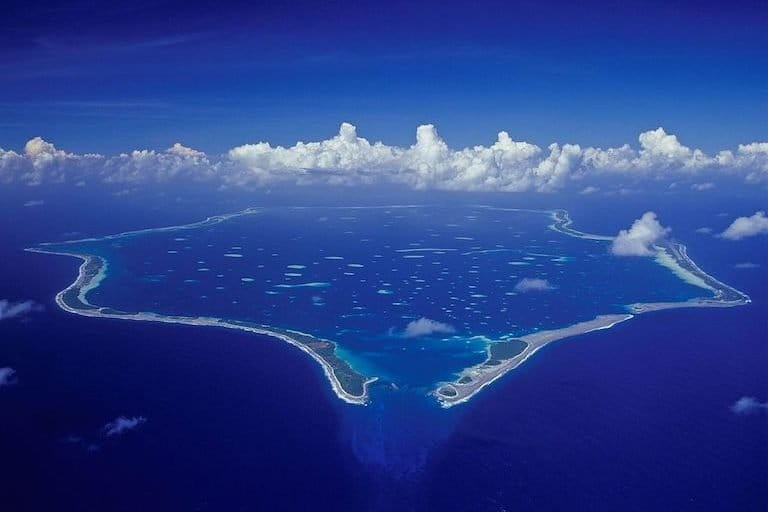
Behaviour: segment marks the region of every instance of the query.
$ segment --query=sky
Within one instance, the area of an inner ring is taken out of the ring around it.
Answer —
[[[226,154],[232,147],[264,141],[289,147],[299,141],[326,140],[336,135],[342,122],[353,123],[360,137],[404,148],[415,143],[418,125],[434,124],[447,144],[456,148],[493,144],[502,129],[513,139],[545,147],[554,142],[600,147],[638,146],[638,134],[661,127],[690,146],[710,153],[768,139],[768,12],[764,2],[659,2],[631,0],[622,2],[496,1],[462,2],[311,2],[303,1],[215,3],[140,0],[114,5],[92,1],[5,3],[0,23],[0,149],[20,151],[36,135],[70,152],[115,155],[137,149],[163,150],[178,142],[209,154]]]

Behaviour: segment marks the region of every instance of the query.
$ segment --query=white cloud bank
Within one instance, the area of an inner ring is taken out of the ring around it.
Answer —
[[[768,409],[768,402],[761,402],[754,397],[745,396],[737,400],[731,407],[731,409],[734,413],[743,415],[755,413],[760,411]]]
[[[6,300],[0,300],[0,320],[4,320],[13,318],[23,316],[31,312],[42,310],[42,306],[33,301],[29,300],[18,302],[13,302]]]
[[[455,332],[455,328],[448,324],[423,317],[408,323],[403,333],[403,337],[410,338],[424,336],[428,336],[434,334],[449,334]]]
[[[9,367],[2,367],[0,370],[0,387],[7,386],[15,382],[14,376],[16,372],[15,370]]]
[[[737,240],[761,234],[768,234],[768,219],[764,211],[759,211],[749,217],[740,217],[734,220],[728,228],[720,234],[721,237],[730,240]]]
[[[274,146],[264,142],[234,147],[224,155],[213,157],[177,143],[165,151],[140,150],[111,157],[95,154],[74,154],[61,150],[39,137],[30,140],[21,153],[0,149],[0,182],[36,185],[46,183],[163,183],[178,179],[214,181],[228,186],[265,184],[280,181],[299,183],[349,184],[383,182],[404,184],[417,189],[430,188],[471,191],[556,191],[572,185],[583,192],[596,192],[599,188],[585,181],[615,177],[656,180],[695,179],[695,188],[713,188],[712,182],[700,179],[715,174],[738,176],[748,182],[768,183],[768,142],[756,142],[712,155],[685,146],[673,135],[660,128],[639,134],[639,149],[626,145],[607,149],[555,143],[543,148],[531,143],[514,140],[503,130],[491,145],[451,149],[431,124],[417,127],[415,144],[408,147],[391,146],[359,137],[355,126],[344,122],[335,137],[319,142],[300,142],[290,147]]]
[[[612,254],[619,256],[652,256],[656,253],[653,249],[653,245],[666,236],[670,229],[662,226],[659,222],[655,213],[651,211],[645,213],[642,217],[636,220],[628,230],[621,230],[612,242],[611,249]]]
[[[548,291],[556,289],[556,287],[550,284],[548,280],[537,278],[523,278],[514,286],[514,291],[523,293],[530,292]]]
[[[137,428],[146,422],[146,418],[142,416],[130,417],[120,416],[113,421],[106,424],[102,429],[103,432],[106,437],[110,437],[123,434],[127,431]]]

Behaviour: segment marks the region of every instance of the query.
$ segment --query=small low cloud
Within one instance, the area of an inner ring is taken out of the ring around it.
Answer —
[[[23,316],[29,313],[42,310],[42,306],[33,301],[29,300],[17,302],[12,302],[4,299],[0,301],[0,320],[5,320],[17,317]]]
[[[701,227],[697,229],[696,228],[695,232],[701,234],[711,234],[713,231],[713,229],[709,227]]]
[[[545,279],[535,278],[523,278],[514,286],[514,291],[523,293],[530,292],[537,292],[554,290],[556,287],[549,283],[549,281]]]
[[[449,334],[455,332],[455,328],[449,324],[426,318],[425,316],[408,323],[403,333],[403,337],[410,338],[424,336],[428,336],[434,334]]]
[[[93,453],[98,451],[102,448],[98,443],[92,442],[85,438],[81,436],[77,435],[69,435],[61,441],[66,444],[78,446],[88,453]]]
[[[734,268],[739,269],[753,269],[761,267],[759,266],[761,265],[755,263],[749,262],[741,262],[743,263],[738,263],[734,265]]]
[[[8,386],[15,383],[16,381],[14,377],[15,373],[15,370],[9,367],[2,367],[0,370],[0,387]]]
[[[696,183],[691,186],[692,190],[699,191],[704,191],[714,189],[715,185],[711,182],[706,182],[704,183]]]
[[[601,190],[597,187],[593,186],[588,186],[586,187],[580,191],[580,194],[586,195],[595,193]]]
[[[722,233],[719,236],[725,239],[732,240],[737,240],[762,234],[768,234],[768,219],[764,211],[757,211],[754,215],[747,217],[740,217],[733,221],[729,227]]]
[[[129,195],[135,192],[136,189],[122,189],[112,193],[113,196],[117,197],[121,197]]]
[[[107,441],[103,438],[115,438],[121,436],[127,432],[138,428],[148,420],[142,416],[126,417],[128,416],[119,416],[114,420],[106,424],[94,435],[83,435],[75,434],[69,435],[62,439],[62,442],[66,444],[76,446],[89,453],[100,451],[103,446],[107,446]]]
[[[655,213],[649,210],[640,218],[636,220],[628,230],[621,230],[618,235],[614,238],[611,248],[612,254],[619,256],[653,256],[655,253],[652,248],[654,244],[661,240],[669,233],[670,229],[662,226],[659,222]]]
[[[768,410],[768,402],[761,402],[754,397],[745,396],[738,399],[731,407],[732,412],[741,415],[753,414],[761,411]]]
[[[46,203],[42,200],[30,200],[26,202],[25,202],[23,206],[26,207],[31,207],[40,206]]]
[[[121,416],[108,423],[101,429],[106,437],[121,435],[127,431],[135,429],[139,427],[147,421],[145,417],[141,416],[129,417]]]

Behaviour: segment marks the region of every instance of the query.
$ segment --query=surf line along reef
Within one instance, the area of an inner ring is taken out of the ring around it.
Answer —
[[[76,280],[56,295],[55,299],[58,306],[65,311],[83,316],[215,327],[220,327],[247,331],[256,334],[274,337],[295,346],[307,354],[320,364],[336,395],[342,400],[351,404],[366,405],[369,399],[368,386],[378,378],[367,377],[357,372],[345,361],[336,355],[337,343],[294,330],[277,328],[249,322],[211,317],[194,317],[171,315],[162,315],[150,312],[131,312],[93,305],[87,300],[87,294],[96,288],[107,277],[108,261],[97,255],[46,249],[46,246],[72,244],[80,242],[131,237],[151,232],[192,229],[217,224],[236,217],[258,213],[259,208],[250,208],[241,212],[210,217],[200,222],[184,225],[125,232],[101,238],[85,239],[53,244],[41,244],[37,247],[26,249],[27,251],[76,257],[82,260]]]
[[[267,209],[251,208],[241,212],[213,217],[191,224],[127,232],[105,237],[43,244],[27,250],[35,252],[70,256],[82,259],[77,278],[73,283],[56,295],[56,303],[65,311],[85,316],[229,328],[241,330],[282,340],[299,348],[320,364],[336,395],[349,404],[364,405],[370,401],[369,386],[378,379],[365,373],[379,374],[370,370],[364,372],[354,369],[357,365],[330,335],[322,337],[312,334],[313,328],[276,327],[256,317],[257,321],[227,318],[205,314],[198,316],[187,315],[187,308],[173,312],[182,314],[164,314],[134,309],[134,303],[119,308],[95,305],[87,297],[109,276],[110,258],[86,247],[89,242],[107,241],[118,245],[142,235],[210,228],[229,220],[263,213]],[[487,340],[485,361],[467,367],[456,374],[455,381],[438,382],[430,393],[444,408],[465,402],[489,384],[521,364],[542,347],[555,341],[600,329],[606,329],[637,314],[662,309],[681,307],[719,307],[740,305],[749,302],[749,297],[706,274],[689,258],[683,245],[675,242],[664,242],[656,247],[656,262],[668,268],[684,281],[711,293],[711,297],[701,297],[675,302],[655,302],[628,304],[621,313],[598,315],[591,320],[576,322],[565,327],[550,329],[539,329],[522,336],[501,336]],[[571,228],[571,220],[565,210],[530,210],[477,207],[486,210],[517,212],[551,217],[550,229],[566,236],[609,243],[613,238],[579,232]],[[411,248],[395,250],[403,258],[423,258],[416,251],[430,251],[434,254],[445,254],[456,249]],[[279,290],[330,286],[326,283],[314,281],[310,283],[271,285]],[[305,266],[291,264],[284,276],[300,276]],[[348,263],[345,270],[360,270],[364,264]],[[416,206],[388,206],[392,210],[400,209],[429,208]],[[336,263],[344,258],[338,256],[325,256],[324,260]],[[479,253],[492,253],[509,249],[475,250]],[[284,326],[292,322],[283,320],[273,323]],[[472,237],[453,237],[465,243]],[[243,257],[238,254],[223,254],[228,257]],[[252,278],[241,278],[245,282],[252,282]],[[423,260],[407,259],[409,263]],[[377,293],[392,291],[380,289]],[[209,271],[207,267],[197,271]]]
[[[454,381],[440,383],[432,393],[443,407],[449,407],[466,402],[484,388],[505,374],[521,365],[537,351],[548,344],[562,339],[612,327],[639,314],[664,309],[687,307],[728,307],[744,305],[752,301],[747,295],[723,283],[701,270],[690,258],[684,245],[674,241],[665,241],[655,247],[657,262],[668,268],[683,280],[712,292],[712,296],[696,298],[678,302],[635,303],[626,306],[627,314],[599,315],[594,319],[558,329],[540,331],[516,338],[511,338],[488,345],[487,356],[483,363],[462,370]],[[567,211],[560,209],[549,212],[554,222],[550,225],[551,229],[570,236],[595,240],[612,241],[612,237],[590,234],[577,231],[569,227],[572,223]]]

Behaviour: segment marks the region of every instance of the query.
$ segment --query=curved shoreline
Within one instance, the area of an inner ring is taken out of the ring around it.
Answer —
[[[213,317],[192,317],[160,314],[149,312],[127,312],[91,304],[85,296],[106,278],[107,260],[96,255],[46,249],[45,246],[57,246],[80,242],[108,240],[139,235],[144,233],[191,229],[219,223],[234,217],[258,213],[262,208],[249,208],[240,212],[209,217],[201,221],[189,224],[131,231],[101,237],[42,244],[26,251],[75,257],[83,261],[74,282],[56,295],[56,304],[65,311],[84,316],[227,328],[242,330],[279,339],[297,347],[320,364],[336,395],[349,404],[365,405],[369,402],[368,386],[379,378],[358,374],[349,363],[334,353],[338,345],[334,342],[294,330],[278,328],[245,321],[231,320]],[[592,319],[561,328],[534,332],[517,338],[505,337],[486,346],[487,358],[481,363],[461,370],[452,382],[438,382],[431,393],[444,408],[465,402],[487,386],[526,361],[538,350],[552,342],[598,330],[607,329],[638,314],[659,310],[686,307],[729,307],[742,305],[752,302],[747,295],[705,273],[688,255],[686,247],[678,242],[670,241],[656,247],[656,262],[668,268],[684,281],[709,291],[713,297],[700,297],[677,302],[637,303],[624,306],[628,313],[600,315]],[[557,232],[572,237],[605,242],[611,241],[614,237],[585,233],[571,228],[572,221],[566,209],[538,210],[479,206],[487,209],[547,214],[553,222],[547,227]],[[494,353],[499,351],[506,354],[494,358]],[[376,208],[392,208],[397,206],[390,205]],[[400,207],[419,207],[416,205],[405,205]]]
[[[435,397],[442,407],[446,408],[466,402],[487,386],[523,363],[537,351],[552,342],[598,330],[608,329],[639,314],[660,310],[690,307],[730,307],[744,305],[751,302],[749,296],[709,275],[696,265],[687,253],[687,249],[683,244],[672,241],[656,247],[656,262],[668,268],[681,279],[691,284],[708,290],[713,293],[713,297],[700,297],[678,302],[637,303],[626,305],[627,314],[599,315],[594,319],[558,329],[539,331],[512,339],[526,344],[525,348],[514,356],[504,359],[494,359],[490,344],[487,349],[487,357],[482,363],[466,368],[457,374],[456,379],[452,381],[439,383],[431,393]],[[614,237],[585,233],[570,228],[572,222],[566,210],[559,209],[539,212],[549,214],[554,222],[548,228],[566,235],[578,238],[602,241],[611,241]]]
[[[442,407],[446,408],[466,402],[487,386],[522,364],[543,347],[558,340],[583,334],[597,330],[607,329],[619,323],[635,317],[631,314],[601,315],[592,320],[582,322],[559,329],[539,331],[513,339],[525,343],[526,347],[518,354],[508,359],[493,360],[489,346],[487,358],[481,363],[465,369],[459,373],[456,380],[442,383],[432,392]]]
[[[248,322],[234,321],[213,317],[190,317],[158,314],[149,312],[131,313],[93,305],[86,298],[87,292],[95,288],[106,276],[107,261],[98,256],[71,252],[53,251],[29,247],[26,251],[47,254],[61,255],[79,258],[84,261],[79,268],[78,275],[74,282],[56,295],[55,299],[58,306],[65,311],[83,316],[201,326],[219,327],[242,330],[279,339],[299,348],[320,364],[336,395],[345,402],[357,405],[366,405],[369,400],[368,388],[378,377],[366,377],[356,373],[346,362],[338,358],[347,368],[336,367],[318,352],[318,345],[322,348],[337,347],[335,342],[314,337],[298,331],[278,329]],[[347,390],[336,372],[343,369],[361,378],[362,393],[356,394]],[[68,300],[77,300],[76,304],[68,304]]]

